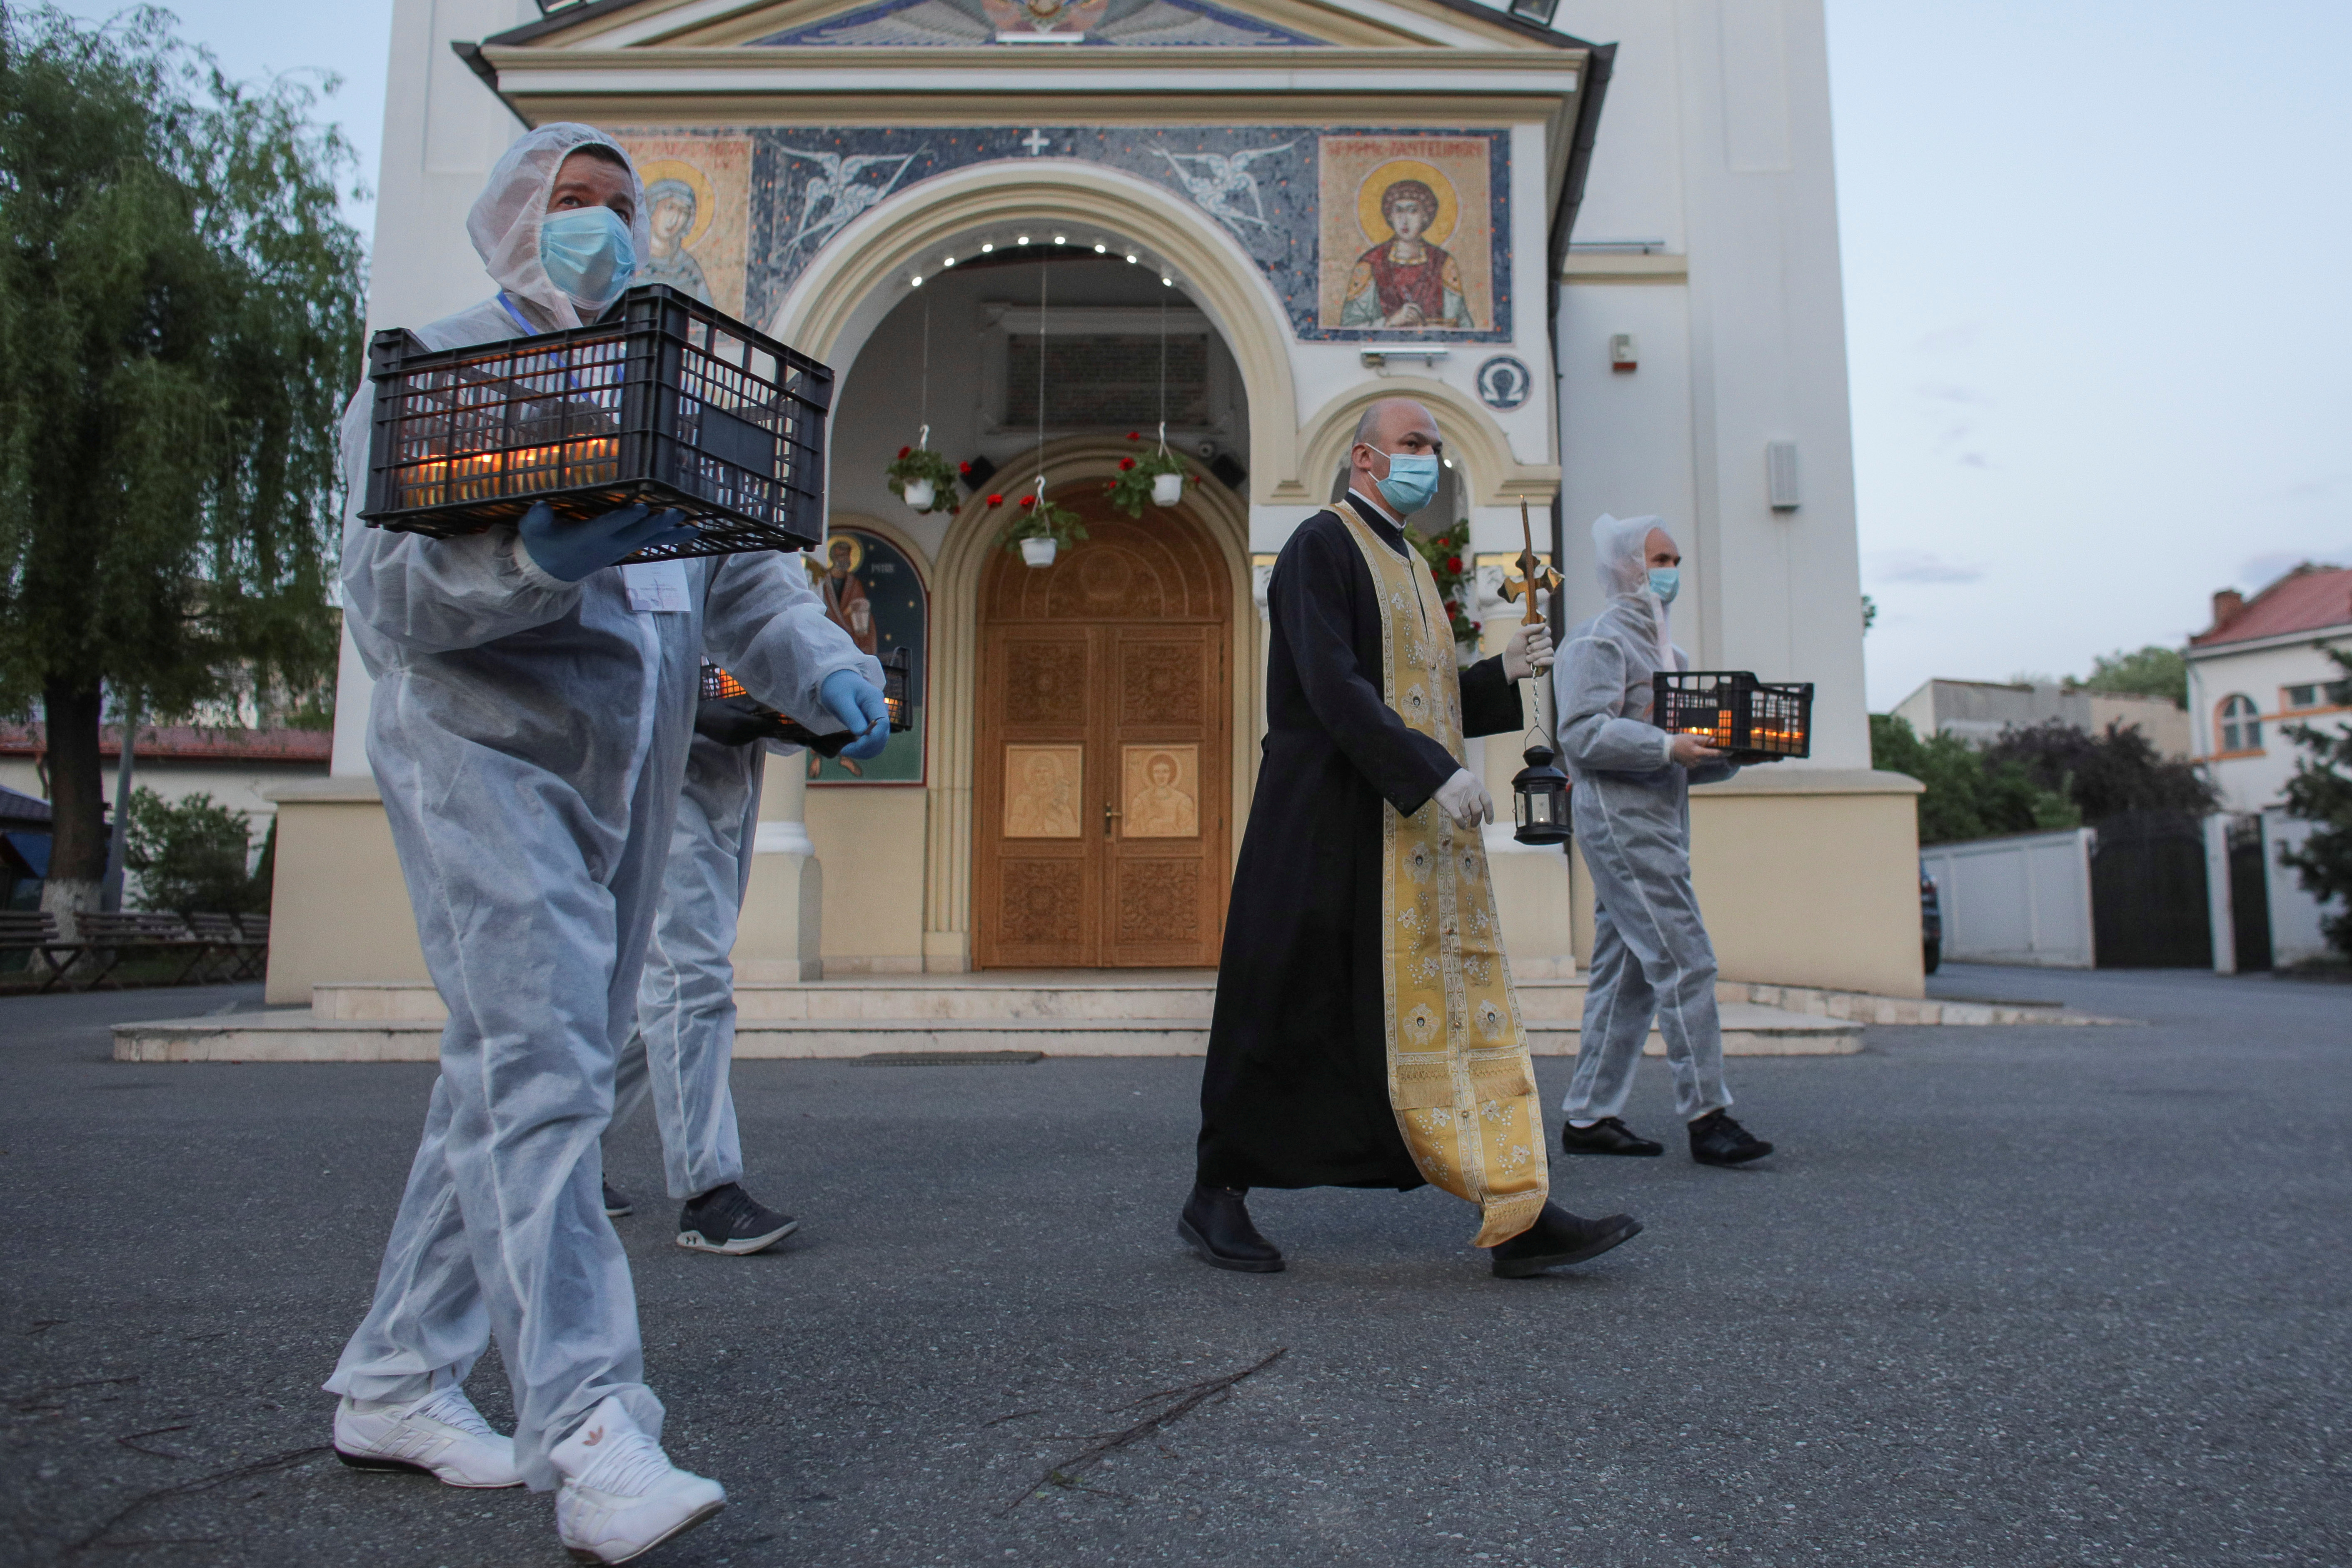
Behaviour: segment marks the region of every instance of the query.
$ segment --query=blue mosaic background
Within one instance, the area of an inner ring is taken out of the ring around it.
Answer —
[[[1394,127],[1041,127],[752,130],[752,192],[747,277],[749,319],[763,321],[827,241],[850,221],[888,196],[934,176],[982,163],[1045,157],[1080,159],[1137,175],[1210,216],[1252,256],[1283,301],[1301,341],[1475,342],[1510,342],[1512,313],[1507,132]],[[1489,143],[1493,330],[1476,332],[1318,327],[1318,137],[1321,135],[1485,137]]]

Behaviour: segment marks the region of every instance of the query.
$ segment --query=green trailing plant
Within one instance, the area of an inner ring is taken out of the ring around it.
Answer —
[[[1054,538],[1059,551],[1066,552],[1089,536],[1078,513],[1055,503],[1037,492],[1021,496],[1014,504],[1017,509],[1000,536],[1008,552],[1019,555],[1021,540],[1036,538]],[[992,507],[1004,504],[1003,494],[992,494],[986,499]]]
[[[124,866],[135,878],[133,902],[142,909],[173,912],[257,912],[268,909],[269,890],[268,865],[248,875],[249,824],[245,815],[200,792],[172,803],[144,786],[132,789],[126,826]]]
[[[2339,956],[2352,963],[2352,724],[2328,730],[2305,722],[2283,726],[2283,732],[2301,749],[2294,773],[2282,791],[2287,815],[2314,826],[2300,846],[2282,850],[2280,863],[2296,872],[2302,887],[2324,905],[2335,901],[2336,910],[2321,917],[2321,931]],[[2352,677],[2352,653],[2331,647],[2328,657]]]
[[[1162,474],[1183,474],[1188,489],[1200,482],[1197,475],[1190,473],[1184,460],[1162,446],[1155,450],[1120,459],[1118,475],[1106,485],[1110,505],[1131,517],[1139,519],[1146,505],[1153,502],[1154,480]],[[1140,433],[1129,433],[1129,442],[1141,442]]]
[[[944,512],[955,510],[959,470],[941,453],[927,447],[903,446],[886,470],[889,490],[904,500],[906,485],[908,480],[928,479],[934,485],[932,503],[921,510],[927,512]]]
[[[1428,566],[1448,616],[1453,638],[1457,645],[1474,646],[1481,632],[1483,624],[1469,617],[1468,607],[1475,604],[1475,566],[1470,551],[1470,523],[1465,518],[1444,531],[1429,536],[1408,531],[1408,535]]]
[[[309,691],[333,673],[337,643],[327,595],[340,534],[338,419],[361,374],[362,247],[338,205],[355,157],[335,130],[313,121],[316,94],[289,78],[252,88],[226,79],[209,56],[174,37],[169,15],[148,6],[92,25],[49,8],[0,8],[0,711],[42,709],[56,835],[43,903],[67,925],[96,905],[107,852],[99,732],[104,700],[131,700],[152,718],[188,712],[238,688]]]

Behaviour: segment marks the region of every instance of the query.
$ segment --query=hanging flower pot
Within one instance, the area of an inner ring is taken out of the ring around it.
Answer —
[[[1140,518],[1146,503],[1167,508],[1180,503],[1190,477],[1182,459],[1163,448],[1142,456],[1120,458],[1118,473],[1106,487],[1111,505],[1131,517]]]
[[[940,452],[923,447],[903,447],[886,470],[889,489],[917,512],[944,511],[954,510],[957,471]]]
[[[1046,500],[1040,490],[1023,496],[1016,504],[1020,508],[1001,536],[1008,550],[1016,551],[1029,567],[1042,569],[1053,565],[1060,550],[1089,536],[1077,513]],[[990,496],[991,504],[1002,504],[1002,496]]]

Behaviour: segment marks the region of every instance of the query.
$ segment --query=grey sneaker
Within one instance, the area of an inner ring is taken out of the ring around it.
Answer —
[[[749,1255],[764,1249],[798,1229],[798,1220],[756,1203],[739,1184],[728,1183],[688,1201],[681,1210],[677,1245],[686,1248],[734,1256]]]

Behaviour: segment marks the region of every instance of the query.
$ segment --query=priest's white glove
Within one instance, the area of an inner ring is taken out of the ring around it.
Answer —
[[[1502,655],[1504,673],[1513,682],[1528,679],[1534,673],[1549,668],[1554,661],[1554,644],[1549,626],[1539,621],[1523,625],[1510,637]]]
[[[1436,792],[1434,797],[1444,811],[1464,828],[1475,826],[1482,821],[1491,823],[1495,818],[1495,808],[1491,798],[1483,784],[1467,769],[1458,769]]]

